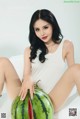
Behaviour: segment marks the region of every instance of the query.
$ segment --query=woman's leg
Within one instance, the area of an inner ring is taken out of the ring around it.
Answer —
[[[69,95],[71,91],[74,86],[75,85],[76,85],[79,93],[80,93],[80,65],[76,64],[78,65],[74,65],[67,70],[63,75],[56,85],[55,86],[51,91],[49,94],[50,98],[51,97],[54,107],[55,112],[59,110],[62,105],[62,103],[63,105],[66,99]]]
[[[0,96],[1,94],[4,86],[4,82],[6,84],[7,90],[9,94],[9,96],[13,99],[17,96],[20,90],[21,84],[21,82],[13,66],[10,61],[6,58],[0,58]]]

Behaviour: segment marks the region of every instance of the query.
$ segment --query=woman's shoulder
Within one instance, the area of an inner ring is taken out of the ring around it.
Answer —
[[[67,54],[72,53],[74,52],[74,48],[73,44],[71,40],[64,40],[63,47],[63,52],[64,56],[67,56]]]
[[[70,52],[71,55],[74,51],[74,47],[72,41],[70,40],[65,39],[63,43],[63,57],[64,61],[65,59]]]
[[[63,44],[63,48],[68,49],[69,49],[73,48],[73,44],[71,40],[65,39]]]

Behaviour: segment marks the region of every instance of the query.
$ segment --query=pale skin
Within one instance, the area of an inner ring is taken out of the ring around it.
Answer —
[[[79,93],[80,93],[80,66],[79,64],[75,64],[74,59],[74,48],[72,42],[65,40],[64,45],[63,43],[62,56],[63,60],[66,60],[68,65],[68,69],[67,69],[59,80],[58,82],[49,93],[49,95],[52,101],[54,106],[54,107],[56,113],[64,103],[66,99],[70,93],[75,84],[76,85]],[[0,58],[0,94],[1,94],[3,87],[5,81],[7,86],[8,92],[12,98],[13,100],[18,94],[21,98],[21,100],[24,100],[27,93],[28,89],[30,89],[30,93],[32,98],[33,98],[34,88],[34,83],[31,78],[31,63],[29,59],[30,55],[30,49],[28,48],[26,48],[24,52],[24,67],[23,82],[21,82],[14,68],[8,59],[4,58]],[[35,34],[42,40],[43,40],[42,36],[47,36],[47,38],[44,42],[47,47],[49,52],[55,52],[57,49],[59,45],[54,43],[51,38],[52,34],[52,29],[51,25],[47,22],[44,21],[40,19],[39,20],[35,22],[34,27]],[[49,47],[52,46],[52,48]],[[61,93],[61,97],[60,95]]]

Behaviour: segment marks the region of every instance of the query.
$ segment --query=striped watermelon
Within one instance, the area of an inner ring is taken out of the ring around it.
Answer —
[[[41,89],[36,85],[35,88],[35,92],[33,98],[33,100],[31,100],[29,93],[29,91],[25,99],[22,101],[19,96],[13,101],[11,109],[11,115],[12,119],[53,119],[53,111],[54,113],[53,105],[48,95]]]

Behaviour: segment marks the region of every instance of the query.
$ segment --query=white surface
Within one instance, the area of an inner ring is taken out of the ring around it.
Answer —
[[[58,113],[55,114],[55,118],[53,119],[80,119],[80,98],[78,94],[76,92],[76,87],[74,87],[65,104]],[[11,101],[7,95],[6,90],[5,92],[4,90],[3,95],[4,96],[0,97],[0,119],[3,119],[1,117],[1,113],[6,113],[6,118],[4,119],[11,119],[10,116],[11,102]],[[24,60],[23,55],[18,55],[20,56],[15,56],[10,58],[10,60],[13,64],[16,70],[20,77],[21,80],[22,78],[23,71],[22,73],[23,69],[23,58]],[[77,116],[76,116],[72,117],[74,116],[69,116],[69,108],[77,108]]]

